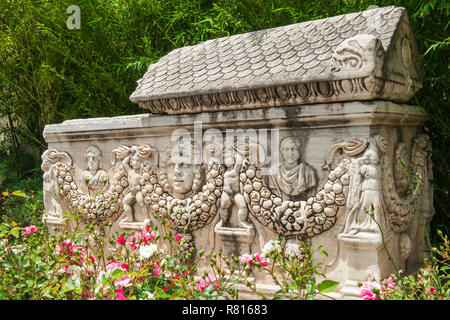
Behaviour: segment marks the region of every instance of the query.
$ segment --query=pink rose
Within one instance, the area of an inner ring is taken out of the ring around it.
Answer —
[[[266,266],[267,266],[269,259],[258,254],[255,254],[255,258],[257,262],[258,261],[261,265],[265,267]]]
[[[362,287],[361,288],[360,295],[363,299],[364,300],[381,300],[380,297],[373,291],[379,291],[381,286],[377,283],[373,281],[366,281],[368,282],[364,282]]]
[[[254,261],[252,256],[248,254],[244,254],[240,256],[239,257],[239,261],[241,264],[245,264],[246,263],[250,264]]]
[[[121,288],[122,288],[128,285],[131,280],[131,276],[129,275],[123,275],[121,279],[114,282],[115,285]]]
[[[153,270],[153,276],[159,276],[161,273],[161,268],[158,266],[156,266]]]
[[[385,279],[383,283],[384,287],[384,291],[388,291],[393,289],[397,289],[396,285],[392,277],[387,278],[389,279]]]
[[[140,244],[144,244],[154,239],[157,236],[152,232],[153,233],[148,233],[144,226],[142,229],[142,232],[137,232],[132,236],[130,237],[128,241],[129,241],[130,245],[135,251],[137,248]]]
[[[215,275],[208,275],[207,277],[203,278],[200,279],[198,284],[195,287],[197,290],[203,292],[209,285],[214,284],[214,286],[216,289],[217,291],[220,287],[218,283],[217,285],[217,279],[213,276]]]
[[[123,292],[123,288],[120,288],[115,290],[116,296],[115,298],[110,298],[110,300],[127,300],[127,299]]]
[[[25,227],[26,232],[29,233],[36,232],[37,230],[35,226],[36,225],[32,225]]]
[[[116,240],[119,244],[124,245],[126,244],[126,239],[122,236],[121,236]]]
[[[175,237],[175,241],[177,242],[181,240],[183,237],[182,235],[177,234]]]
[[[174,273],[173,278],[177,279],[181,279],[180,275],[179,275],[176,273]]]
[[[22,233],[25,238],[29,236],[28,235],[34,232],[37,232],[37,230],[35,226],[36,225],[25,226],[25,231],[22,231]]]

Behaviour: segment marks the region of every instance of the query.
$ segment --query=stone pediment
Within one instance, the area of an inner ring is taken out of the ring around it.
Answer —
[[[225,110],[233,110],[329,102],[382,99],[402,103],[408,102],[422,85],[423,73],[419,55],[405,9],[391,6],[354,13],[211,40],[192,46],[175,49],[148,68],[130,99],[152,112],[173,114]]]

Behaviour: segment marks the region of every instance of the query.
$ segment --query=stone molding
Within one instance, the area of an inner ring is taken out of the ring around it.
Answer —
[[[374,101],[356,102],[337,103],[312,105],[314,104],[276,108],[207,112],[178,116],[145,114],[104,118],[66,120],[60,124],[45,125],[43,136],[48,143],[55,143],[81,141],[107,141],[111,139],[155,138],[166,135],[177,128],[187,128],[189,131],[196,122],[202,122],[202,129],[217,128],[228,128],[245,127],[250,125],[256,128],[269,124],[282,130],[289,127],[287,123],[296,125],[299,129],[306,128],[334,128],[354,126],[368,126],[379,125],[394,126],[403,125],[418,126],[423,125],[427,115],[422,107],[410,105],[400,105],[385,101]]]

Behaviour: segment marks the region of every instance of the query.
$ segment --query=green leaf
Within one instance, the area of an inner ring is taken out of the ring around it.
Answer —
[[[72,282],[73,281],[68,281],[64,283],[61,289],[61,293],[65,293],[73,290],[76,289]]]
[[[306,286],[307,292],[311,294],[314,294],[316,288],[315,277],[311,277],[307,283]]]
[[[15,191],[11,194],[17,196],[22,197],[26,197],[26,195],[23,191],[17,190]]]
[[[10,232],[15,238],[18,238],[19,236],[19,230],[22,228],[18,227],[13,228]]]
[[[113,271],[111,276],[113,277],[111,278],[118,279],[122,278],[122,276],[124,273],[124,271],[118,268],[119,269],[116,269]]]
[[[334,290],[339,284],[340,283],[335,281],[329,280],[325,280],[318,284],[317,289],[318,289],[320,293],[328,293]]]

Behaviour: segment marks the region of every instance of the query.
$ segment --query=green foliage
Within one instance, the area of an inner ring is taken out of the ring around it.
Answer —
[[[246,267],[247,277],[249,277],[257,271],[273,281],[273,282],[279,289],[272,298],[274,300],[280,300],[284,299],[295,300],[312,300],[318,295],[328,296],[326,294],[333,291],[339,284],[338,282],[326,279],[318,283],[318,278],[325,278],[325,275],[321,273],[322,263],[316,264],[313,257],[314,251],[312,248],[303,242],[294,243],[288,242],[283,244],[281,237],[276,241],[271,241],[265,246],[263,255],[256,254],[252,256],[246,256],[244,255],[238,258]],[[256,283],[247,280],[246,285],[250,289],[257,295],[264,299],[269,299],[262,292],[258,291]],[[320,245],[318,253],[328,255]]]
[[[0,203],[0,215],[9,217],[17,223],[24,225],[30,224],[34,220],[41,217],[43,208],[42,179],[42,173],[40,168],[35,168],[38,164],[30,154],[17,152],[6,155],[0,155],[0,190],[5,190],[4,192],[20,190],[20,194],[13,194],[21,196],[5,197]]]

